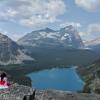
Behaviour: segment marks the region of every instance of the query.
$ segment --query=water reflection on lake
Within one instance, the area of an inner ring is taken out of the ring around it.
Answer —
[[[77,91],[82,90],[82,89],[84,85],[84,83],[80,78],[76,72],[75,68],[61,68],[63,69],[58,68],[54,68],[54,69],[45,70],[37,72],[33,72],[33,73],[27,75],[31,78],[32,82],[32,86],[38,89],[55,89],[59,90],[72,91]]]

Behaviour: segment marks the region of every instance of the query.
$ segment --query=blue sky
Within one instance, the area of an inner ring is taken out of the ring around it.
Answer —
[[[73,24],[72,25],[78,28],[79,33],[84,41],[91,40],[100,37],[100,0],[0,0],[0,32],[9,36],[10,37],[15,41],[27,33],[31,32],[31,31],[47,27],[54,29],[56,30],[67,25]]]

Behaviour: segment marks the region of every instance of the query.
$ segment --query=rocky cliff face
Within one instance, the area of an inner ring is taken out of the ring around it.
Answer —
[[[28,46],[39,47],[43,46],[42,47],[46,46],[47,47],[59,46],[71,48],[83,48],[84,46],[83,42],[82,42],[81,38],[78,33],[76,29],[71,25],[70,26],[66,26],[66,27],[59,29],[61,30],[55,31],[51,29],[47,28],[40,30],[34,31],[30,33],[29,33],[20,39],[19,39],[18,43],[21,45]]]
[[[83,92],[92,93],[90,92],[95,93],[96,93],[100,94],[100,60],[97,61],[90,65],[85,67],[80,67],[79,66],[78,71],[82,77],[86,84],[85,84]]]
[[[0,33],[0,64],[2,65],[13,64],[17,64],[21,63],[25,60],[33,60],[33,59],[21,51],[21,49],[19,45],[13,41],[8,37],[7,36]]]
[[[100,100],[100,95],[95,94],[91,94],[77,93],[73,93],[66,91],[49,90],[36,90],[35,95],[34,97],[34,89],[31,88],[26,86],[15,84],[13,84],[9,89],[1,90],[0,91],[0,100],[96,100]],[[35,96],[35,99],[34,98]]]

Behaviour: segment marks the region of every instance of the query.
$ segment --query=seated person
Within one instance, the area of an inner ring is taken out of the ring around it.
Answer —
[[[8,88],[10,84],[7,80],[7,76],[6,73],[2,73],[0,76],[0,88]]]

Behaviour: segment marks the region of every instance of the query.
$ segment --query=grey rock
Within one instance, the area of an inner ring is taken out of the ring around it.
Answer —
[[[34,59],[27,55],[23,52],[22,52],[21,48],[17,43],[12,40],[7,36],[0,33],[0,65],[15,64],[19,64],[26,60],[34,60]]]
[[[36,90],[35,97],[35,99],[34,98],[34,89],[30,87],[25,86],[23,85],[13,84],[9,89],[1,90],[0,91],[0,100],[95,100],[100,100],[100,95],[94,94],[77,93],[74,93],[66,91],[49,90]]]

